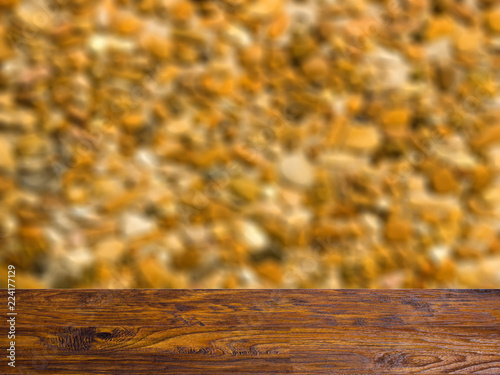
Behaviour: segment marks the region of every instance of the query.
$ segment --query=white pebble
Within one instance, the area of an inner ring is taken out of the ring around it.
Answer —
[[[136,214],[128,213],[123,216],[122,223],[123,234],[127,237],[132,237],[144,234],[151,231],[155,229],[155,223],[142,215]]]
[[[250,250],[261,250],[267,245],[269,241],[267,236],[265,232],[257,225],[251,221],[245,220],[240,223],[240,229],[242,238],[245,243],[249,246]]]
[[[280,165],[280,169],[281,173],[286,180],[295,184],[305,187],[310,186],[314,181],[313,167],[302,153],[296,153],[287,155],[281,160]]]

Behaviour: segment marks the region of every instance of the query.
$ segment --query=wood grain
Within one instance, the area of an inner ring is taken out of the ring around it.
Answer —
[[[203,290],[17,290],[16,295],[16,368],[11,370],[4,355],[0,373],[49,374],[379,374],[471,374],[500,374],[500,290]],[[5,329],[0,338],[4,352],[8,342]],[[1,294],[7,302],[7,295],[4,289]]]

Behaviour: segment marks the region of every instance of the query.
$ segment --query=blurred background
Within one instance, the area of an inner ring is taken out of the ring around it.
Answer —
[[[500,101],[498,89],[500,58],[500,2],[493,0],[345,0],[223,0],[217,1],[139,0],[68,0],[30,1],[0,0],[0,267],[16,266],[17,288],[497,288],[500,284]]]

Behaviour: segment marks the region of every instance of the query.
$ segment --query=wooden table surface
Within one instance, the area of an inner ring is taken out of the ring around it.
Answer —
[[[0,373],[41,374],[358,374],[458,373],[500,374],[500,290],[155,290],[134,289],[130,290],[16,290],[16,368],[7,367],[8,359],[3,355]],[[3,350],[8,347],[7,330],[2,330],[1,341]],[[7,290],[2,290],[3,296],[7,302]],[[4,320],[8,317],[4,307]]]

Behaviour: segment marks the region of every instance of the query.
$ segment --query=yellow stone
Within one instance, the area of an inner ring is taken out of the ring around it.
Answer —
[[[100,199],[105,199],[113,197],[116,197],[117,194],[120,194],[123,189],[122,184],[120,180],[116,178],[103,177],[99,177],[92,180],[92,187],[91,191],[93,196]]]
[[[15,164],[14,153],[11,145],[5,137],[0,137],[0,170],[4,169],[10,172],[14,171],[15,167]]]
[[[0,8],[4,8],[13,7],[17,5],[19,1],[20,0],[0,0]]]
[[[88,198],[88,193],[86,188],[82,186],[76,186],[70,186],[65,189],[65,196],[67,200],[73,203],[80,204],[81,204],[86,202]]]
[[[424,50],[421,45],[415,44],[408,44],[405,51],[406,52],[406,56],[411,60],[421,60],[424,56]]]
[[[500,8],[496,8],[486,14],[486,20],[487,24],[491,31],[495,32],[496,33],[500,33]]]
[[[315,56],[306,60],[302,66],[303,72],[309,79],[314,80],[322,80],[327,76],[328,72],[328,65],[325,59],[319,56]]]
[[[231,181],[229,185],[231,189],[234,193],[248,201],[255,201],[260,197],[261,193],[260,188],[257,182],[247,178],[236,178]]]
[[[345,140],[345,146],[354,150],[358,151],[362,151],[371,152],[379,146],[380,142],[380,135],[377,128],[374,126],[352,126],[348,128],[347,133]]]
[[[406,241],[411,237],[412,233],[412,227],[410,222],[396,215],[391,215],[388,220],[386,226],[385,230],[385,234],[386,238],[390,241]]]
[[[191,249],[186,249],[181,253],[174,256],[172,260],[172,264],[177,268],[183,270],[188,270],[196,267],[200,263],[201,255],[198,249],[190,248]]]
[[[165,59],[169,56],[170,52],[170,45],[166,39],[155,35],[151,35],[146,38],[143,42],[144,47],[154,56],[159,59]]]
[[[410,117],[410,113],[408,109],[403,108],[401,109],[395,109],[387,111],[382,113],[382,122],[385,127],[389,129],[399,129],[404,128],[408,125]]]
[[[124,242],[120,241],[116,239],[108,239],[110,240],[105,240],[101,242],[96,246],[95,253],[98,259],[107,263],[112,263],[111,264],[115,263],[119,260],[122,255],[125,248]]]
[[[256,270],[258,274],[269,281],[270,281],[276,285],[280,285],[282,281],[283,275],[283,271],[277,262],[269,260],[256,265]]]
[[[481,165],[476,168],[473,173],[472,180],[472,188],[477,191],[479,191],[487,187],[492,180],[494,175],[493,172],[490,167],[483,165]]]
[[[14,51],[1,29],[0,30],[0,61],[6,60],[14,56]]]
[[[132,35],[138,32],[142,26],[142,22],[137,18],[131,15],[124,15],[115,19],[114,24],[114,30],[118,33],[124,35]]]
[[[47,140],[36,134],[30,134],[24,136],[20,138],[17,144],[17,151],[20,155],[27,156],[33,156],[37,155],[42,154],[48,151],[48,145]]]
[[[465,29],[456,35],[454,42],[456,49],[460,52],[475,52],[481,46],[482,42],[482,33],[472,30]]]
[[[438,167],[433,171],[431,179],[433,189],[440,193],[447,193],[455,191],[458,189],[458,183],[453,173],[447,168],[442,167]]]
[[[455,30],[455,24],[452,18],[446,15],[446,16],[433,17],[429,19],[426,34],[428,40],[434,40],[438,38],[452,35]]]
[[[19,238],[24,247],[27,251],[31,253],[35,251],[41,251],[47,249],[48,244],[42,228],[37,226],[29,225],[25,225],[20,228],[18,232]]]
[[[126,130],[130,132],[135,132],[141,129],[142,129],[145,124],[145,123],[144,119],[142,115],[138,113],[133,113],[135,114],[130,114],[125,116],[123,120],[123,125],[125,129]]]
[[[492,146],[500,143],[500,125],[492,125],[494,126],[489,126],[481,130],[477,136],[473,139],[471,145],[476,149],[480,149]]]
[[[191,19],[194,13],[194,8],[190,1],[178,1],[172,8],[172,9],[171,13],[174,20],[178,22],[186,22],[190,19]]]
[[[252,66],[259,63],[262,59],[264,51],[263,50],[262,46],[258,45],[257,43],[246,48],[241,52],[240,57],[240,61],[246,66]]]
[[[169,275],[167,268],[157,259],[153,257],[147,257],[149,258],[141,259],[138,263],[138,269],[143,282],[144,282],[146,287],[155,288],[172,288],[172,279]]]
[[[288,25],[288,18],[286,14],[287,13],[280,13],[282,14],[278,15],[270,25],[268,31],[268,37],[272,39],[278,38],[283,34],[286,29]]]

